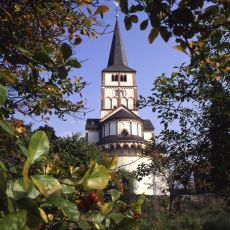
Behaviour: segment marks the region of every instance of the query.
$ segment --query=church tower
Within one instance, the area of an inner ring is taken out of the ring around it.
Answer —
[[[119,27],[118,18],[116,18],[116,22],[114,30],[108,63],[106,68],[102,70],[101,85],[101,114],[100,119],[87,119],[86,126],[86,137],[89,144],[94,143],[103,151],[107,152],[110,156],[117,155],[119,156],[119,166],[129,171],[135,171],[139,165],[143,163],[147,164],[151,161],[150,157],[144,155],[144,151],[147,144],[150,140],[154,138],[154,128],[150,120],[143,119],[138,115],[137,100],[137,92],[136,71],[128,66],[126,55]],[[140,182],[136,182],[135,194],[140,194],[144,193],[147,195],[161,195],[161,186],[165,187],[165,182],[162,182],[160,178],[154,175],[151,175],[143,178]]]
[[[101,119],[110,113],[115,109],[122,105],[127,108],[131,111],[138,115],[138,110],[136,105],[137,103],[137,94],[136,75],[136,71],[128,66],[128,64],[124,47],[119,27],[118,21],[116,18],[116,23],[113,36],[110,52],[107,68],[103,69],[102,72],[101,95]]]

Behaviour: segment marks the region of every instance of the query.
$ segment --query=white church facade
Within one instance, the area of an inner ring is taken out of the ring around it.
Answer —
[[[97,119],[87,119],[86,126],[86,136],[89,143],[96,143],[99,148],[107,152],[110,156],[117,155],[119,156],[119,165],[129,171],[133,171],[137,169],[138,165],[151,162],[151,158],[144,155],[144,152],[147,142],[154,138],[154,128],[150,120],[142,119],[139,115],[137,105],[138,96],[137,94],[136,71],[128,66],[127,60],[124,47],[119,28],[118,19],[116,21],[107,68],[102,70],[101,89],[101,116]],[[163,179],[151,174],[150,176],[144,177],[140,182],[136,181],[136,186],[135,193],[140,194],[144,193],[147,195],[161,195],[162,188],[165,188],[165,183]]]

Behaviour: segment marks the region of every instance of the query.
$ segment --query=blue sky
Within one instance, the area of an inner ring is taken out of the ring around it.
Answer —
[[[187,55],[172,48],[175,43],[174,39],[171,39],[167,44],[162,40],[160,36],[151,44],[148,43],[148,34],[151,28],[149,27],[144,31],[140,31],[139,23],[146,18],[142,15],[137,24],[133,24],[132,30],[126,31],[123,20],[123,15],[119,12],[119,20],[120,28],[125,48],[129,66],[137,71],[137,76],[138,94],[144,96],[149,96],[151,93],[152,84],[154,79],[162,73],[170,74],[173,70],[173,66],[178,66],[189,60]],[[86,102],[86,107],[92,111],[86,114],[86,116],[81,119],[77,120],[71,117],[67,117],[67,121],[63,121],[54,116],[51,117],[47,124],[55,129],[57,136],[65,136],[70,135],[73,133],[80,133],[84,136],[84,131],[85,123],[87,118],[99,118],[100,114],[100,107],[101,93],[100,89],[101,79],[101,70],[107,66],[108,59],[113,33],[109,33],[95,38],[84,38],[82,44],[77,47],[75,51],[78,60],[88,60],[83,63],[81,68],[73,71],[73,75],[82,77],[89,84],[83,91],[83,97]],[[157,118],[156,114],[152,113],[151,108],[146,108],[139,111],[140,116],[145,119],[151,119],[152,122],[155,128],[155,133],[157,136],[162,128]],[[112,31],[115,23],[115,8],[113,3],[106,1],[106,4],[110,7],[110,11],[104,15],[104,24],[111,24],[107,31]],[[45,124],[44,122],[32,120],[28,118],[23,118],[27,123],[32,122],[34,129],[41,125]],[[74,100],[75,96],[70,97]]]

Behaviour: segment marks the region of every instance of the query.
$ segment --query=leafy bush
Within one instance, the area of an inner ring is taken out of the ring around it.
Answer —
[[[48,138],[44,131],[38,131],[33,134],[27,147],[20,142],[20,135],[15,137],[15,126],[8,122],[1,120],[0,127],[6,132],[4,136],[11,136],[16,141],[12,148],[18,148],[14,155],[18,157],[17,165],[13,164],[4,154],[0,160],[0,174],[1,178],[0,185],[0,222],[1,230],[26,229],[108,229],[138,229],[138,220],[141,215],[141,207],[144,202],[145,196],[140,196],[136,202],[130,205],[120,199],[122,192],[122,184],[117,170],[118,157],[104,157],[100,165],[91,160],[86,166],[76,167],[70,164],[68,169],[63,170],[62,165],[62,161],[56,156],[52,159],[48,159],[49,143]],[[116,188],[110,190],[109,196],[105,197],[104,191],[111,180],[116,184]],[[52,161],[52,166],[49,161]]]

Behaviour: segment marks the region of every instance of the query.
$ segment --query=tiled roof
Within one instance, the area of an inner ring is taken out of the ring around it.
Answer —
[[[139,136],[133,135],[124,136],[118,135],[111,135],[113,136],[109,136],[102,138],[98,144],[102,144],[116,142],[124,142],[131,141],[144,142],[144,138]]]
[[[133,119],[137,119],[142,121],[142,119],[138,116],[132,112],[128,112],[128,111],[124,109],[121,109],[119,110],[115,113],[113,115],[109,116],[108,117],[105,121],[108,120],[116,119],[125,118]]]
[[[154,127],[151,121],[147,119],[145,119],[144,121],[143,119],[143,124],[144,130],[154,130]]]

